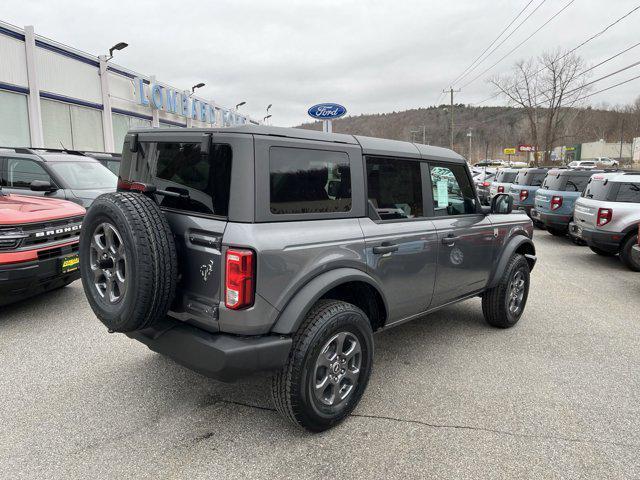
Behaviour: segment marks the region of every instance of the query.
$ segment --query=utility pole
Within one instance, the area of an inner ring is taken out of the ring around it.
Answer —
[[[473,136],[471,127],[469,129],[467,135],[469,138],[469,146],[468,155],[467,157],[468,161],[471,161],[472,147],[472,136]]]
[[[426,125],[423,125],[422,128],[422,144],[425,145],[426,143]]]
[[[454,93],[458,93],[462,90],[454,90],[451,86],[448,90],[443,90],[443,93],[450,93],[450,147],[452,151],[454,147]]]
[[[622,164],[623,143],[624,129],[624,116],[621,116],[621,121],[620,138],[620,142],[619,159],[619,163]]]

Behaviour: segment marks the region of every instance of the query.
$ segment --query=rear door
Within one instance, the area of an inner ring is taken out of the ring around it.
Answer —
[[[370,212],[369,218],[362,218],[360,222],[365,237],[367,264],[371,273],[383,286],[389,307],[389,325],[426,311],[432,300],[436,271],[437,249],[437,235],[433,222],[427,218],[425,196],[426,185],[425,180],[428,170],[427,164],[417,159],[394,158],[370,156],[366,158],[367,195]]]
[[[574,208],[574,221],[578,227],[596,228],[597,224],[597,217],[598,209],[607,206],[604,202],[610,201],[610,190],[611,184],[605,176],[601,175],[594,175],[589,181],[583,194],[576,202]]]
[[[494,252],[494,229],[488,217],[480,211],[465,165],[430,162],[430,181],[432,192],[432,219],[437,231],[438,245],[438,271],[432,306],[442,305],[480,290],[485,287],[490,275]]]
[[[205,134],[194,132],[186,132],[182,134],[163,134],[151,133],[139,135],[138,160],[131,163],[132,171],[123,173],[131,180],[154,184],[159,190],[167,193],[154,195],[169,223],[174,236],[177,250],[179,274],[178,293],[170,314],[178,319],[187,320],[209,329],[217,329],[218,307],[220,302],[223,263],[221,249],[221,242],[228,219],[232,167],[234,154],[239,149],[238,136]]]

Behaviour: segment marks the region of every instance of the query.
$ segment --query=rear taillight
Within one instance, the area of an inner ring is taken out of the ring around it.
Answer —
[[[551,210],[555,210],[559,209],[562,206],[563,202],[563,197],[561,196],[553,196],[551,200],[551,202],[550,206]]]
[[[225,304],[227,308],[236,310],[248,307],[253,305],[255,281],[254,275],[255,269],[254,254],[251,250],[230,249],[226,251],[225,288]]]
[[[485,187],[489,187],[491,183],[487,181],[483,181],[485,182],[482,182],[482,186]]]
[[[600,208],[598,209],[597,218],[597,226],[603,226],[607,224],[612,220],[613,210],[609,208]]]
[[[497,190],[498,193],[504,193],[504,186],[499,186]]]
[[[519,195],[520,201],[525,201],[528,197],[529,193],[528,190],[521,190]]]

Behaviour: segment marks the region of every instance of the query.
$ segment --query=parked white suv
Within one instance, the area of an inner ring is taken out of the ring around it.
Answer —
[[[574,209],[574,220],[569,226],[574,235],[585,241],[594,252],[600,255],[611,256],[619,254],[622,261],[631,269],[635,271],[640,271],[640,262],[632,253],[633,246],[638,242],[638,225],[640,221],[640,172],[613,172],[593,174],[581,197],[576,202]]]

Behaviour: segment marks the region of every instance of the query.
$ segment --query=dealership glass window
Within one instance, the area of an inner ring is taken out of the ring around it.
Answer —
[[[122,148],[126,134],[131,128],[142,127],[151,127],[151,121],[146,119],[114,113],[112,115],[112,119],[114,135],[114,140],[115,150],[119,152],[122,151]]]
[[[348,154],[342,152],[338,152],[297,148],[271,147],[270,152],[269,166],[270,170],[270,211],[274,214],[291,214],[347,212],[351,211],[351,174]]]
[[[0,146],[13,147],[26,147],[30,146],[30,140],[27,101],[27,95],[0,90]]]
[[[33,181],[37,180],[46,181],[52,183],[51,179],[42,166],[32,160],[16,158],[7,158],[7,186],[14,188],[23,188],[28,189]]]
[[[419,161],[379,158],[366,158],[368,202],[370,206],[375,209],[381,220],[391,220],[424,217],[423,205],[421,169]]]
[[[42,99],[41,104],[44,141],[46,148],[66,148],[79,150],[104,151],[104,143],[102,123],[102,114],[101,110]]]
[[[470,214],[476,213],[476,204],[474,191],[467,174],[464,165],[448,167],[431,165],[430,172],[433,194],[434,210],[435,216],[444,216]]]

